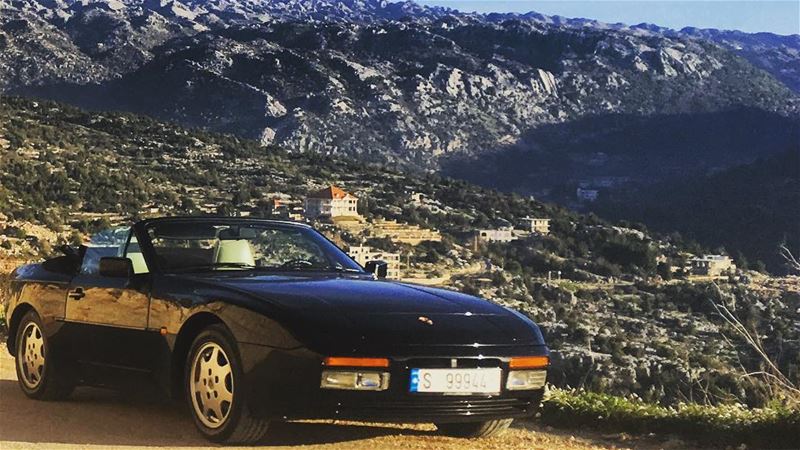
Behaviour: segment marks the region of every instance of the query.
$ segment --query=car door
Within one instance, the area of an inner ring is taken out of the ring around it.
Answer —
[[[80,271],[73,279],[68,290],[65,320],[73,329],[73,341],[78,349],[79,358],[82,363],[126,370],[149,371],[152,367],[152,356],[149,352],[158,334],[147,330],[147,325],[150,295],[149,273],[141,255],[131,254],[135,274],[130,279],[100,276],[99,263],[102,256],[125,257],[131,244],[130,227],[104,230],[94,235],[85,250]]]

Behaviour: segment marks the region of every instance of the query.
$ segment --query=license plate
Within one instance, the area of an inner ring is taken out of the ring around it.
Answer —
[[[422,369],[416,368],[411,370],[410,392],[457,394],[490,393],[500,393],[502,370],[498,368],[450,369]]]

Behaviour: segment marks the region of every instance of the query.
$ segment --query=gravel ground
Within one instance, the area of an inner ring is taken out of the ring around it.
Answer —
[[[213,448],[195,432],[190,418],[181,405],[153,398],[143,398],[133,393],[124,393],[92,388],[79,388],[67,402],[40,402],[27,399],[17,385],[14,363],[3,344],[0,349],[0,449],[41,448],[51,449],[164,448]],[[511,430],[496,438],[480,440],[466,440],[437,436],[433,425],[374,424],[327,421],[276,423],[261,448],[308,449],[525,449],[687,448],[686,443],[675,440],[658,440],[654,438],[635,438],[624,435],[605,435],[591,431],[553,429],[529,420],[516,422]]]

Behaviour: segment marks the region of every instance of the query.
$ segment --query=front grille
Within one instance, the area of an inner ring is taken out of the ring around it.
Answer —
[[[422,422],[451,417],[480,417],[484,416],[489,417],[497,416],[510,417],[523,416],[533,412],[533,401],[529,398],[485,398],[443,397],[435,398],[431,396],[422,395],[417,398],[405,400],[389,400],[378,403],[359,403],[344,402],[340,403],[338,413],[343,416],[350,417],[361,417],[377,419],[384,417],[401,418],[410,421]]]

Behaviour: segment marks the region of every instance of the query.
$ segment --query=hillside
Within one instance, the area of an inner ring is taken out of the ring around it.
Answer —
[[[606,217],[624,217],[650,224],[655,228],[664,231],[682,228],[693,231],[690,237],[716,247],[721,246],[739,251],[740,264],[763,262],[774,272],[783,273],[785,268],[777,247],[781,242],[793,249],[800,247],[800,148],[796,143],[784,152],[750,163],[700,177],[685,177],[673,182],[656,184],[642,191],[615,192],[612,200],[599,203],[595,208]]]
[[[667,232],[678,231],[712,248],[724,247],[742,260],[762,261],[772,273],[786,273],[776,247],[783,241],[796,250],[800,237],[797,185],[800,180],[800,164],[789,149],[796,151],[800,136],[800,121],[747,109],[737,109],[718,113],[661,115],[645,119],[630,115],[595,116],[567,124],[542,127],[522,138],[524,143],[511,146],[490,156],[449,159],[443,166],[443,173],[504,190],[530,194],[584,211],[594,211],[605,217],[641,222],[654,229]],[[598,202],[581,202],[575,196],[579,187],[599,190]],[[590,137],[580,134],[583,129],[597,130]],[[538,149],[531,152],[525,142]]]
[[[794,279],[771,279],[752,272],[750,286],[732,278],[713,284],[699,279],[663,281],[657,275],[681,277],[687,251],[703,252],[694,244],[621,223],[614,225],[592,216],[579,215],[556,206],[433,175],[404,174],[381,166],[313,154],[293,154],[275,146],[264,148],[258,142],[177,127],[129,114],[93,114],[55,103],[0,97],[0,210],[8,217],[0,235],[0,251],[31,259],[48,252],[60,240],[81,240],[81,234],[110,220],[124,220],[144,214],[195,214],[206,208],[223,213],[246,211],[253,215],[268,214],[269,199],[278,195],[299,199],[312,190],[333,182],[358,195],[366,220],[393,219],[441,232],[442,242],[424,242],[414,246],[345,231],[342,227],[319,224],[326,233],[343,246],[362,243],[400,252],[410,265],[406,270],[429,274],[456,273],[449,285],[521,310],[538,321],[555,352],[551,381],[559,386],[577,386],[620,394],[636,393],[649,401],[671,404],[688,399],[713,403],[736,400],[757,406],[767,400],[766,386],[758,379],[739,376],[740,363],[753,371],[761,366],[758,359],[715,314],[712,302],[736,302],[738,315],[765,336],[764,345],[787,375],[796,381],[800,371],[798,340],[800,288]],[[470,238],[476,229],[517,222],[524,216],[551,218],[551,232],[545,236],[530,235],[508,243],[479,243]],[[428,199],[421,205],[410,200],[411,192]],[[548,280],[548,274],[559,271],[561,280]]]

